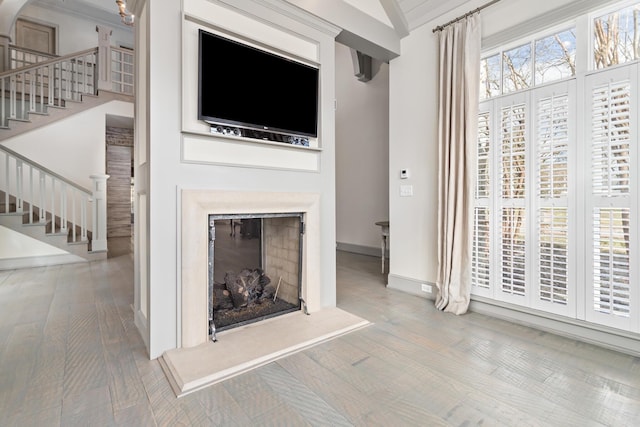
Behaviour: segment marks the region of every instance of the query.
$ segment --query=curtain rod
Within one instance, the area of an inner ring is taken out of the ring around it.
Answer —
[[[493,0],[477,8],[458,17],[442,25],[436,27],[431,31],[434,33],[442,30],[448,26],[459,21],[480,11],[500,1],[501,0]]]

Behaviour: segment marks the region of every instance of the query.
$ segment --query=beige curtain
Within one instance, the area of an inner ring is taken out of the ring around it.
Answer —
[[[439,156],[438,245],[438,264],[436,305],[438,309],[457,314],[464,314],[467,310],[470,302],[473,225],[473,206],[475,186],[477,125],[481,36],[479,15],[475,14],[443,29],[439,34],[439,115],[438,120]]]

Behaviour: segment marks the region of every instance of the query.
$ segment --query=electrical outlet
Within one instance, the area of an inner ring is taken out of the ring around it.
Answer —
[[[428,284],[421,284],[421,290],[424,292],[428,293],[432,293],[432,286]]]

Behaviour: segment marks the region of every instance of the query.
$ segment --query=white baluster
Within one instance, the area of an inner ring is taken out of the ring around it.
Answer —
[[[2,78],[1,80],[0,78],[0,125],[4,126],[6,122],[6,117],[5,96],[5,83],[6,79]]]
[[[10,93],[9,96],[10,97],[9,102],[9,111],[10,109],[9,116],[10,118],[15,119],[16,117],[17,102],[16,85],[17,85],[16,80],[16,76],[14,75],[10,77],[9,86]]]
[[[26,93],[25,87],[26,81],[25,83],[26,76],[24,72],[20,73],[21,77],[21,105],[20,118],[24,120],[25,118],[25,111],[26,111],[25,107],[25,103]]]
[[[39,222],[43,224],[46,220],[46,196],[45,198],[46,190],[46,184],[44,172],[40,171],[39,176],[39,190],[40,188],[39,201],[40,204],[39,209]]]
[[[45,77],[44,72],[46,68],[47,67],[39,69],[38,75],[40,76],[40,92],[39,90],[40,96],[40,111],[44,113],[44,97],[45,99],[44,92],[44,81]]]
[[[63,68],[62,63],[58,63],[56,69],[57,67],[58,72],[55,78],[57,83],[58,91],[58,105],[62,107],[62,92],[63,72]]]
[[[35,198],[34,191],[34,184],[33,186],[34,178],[34,168],[30,166],[29,177],[29,190],[30,194],[29,203],[29,223],[33,225],[34,209],[34,202]]]
[[[50,208],[51,220],[51,232],[54,233],[57,231],[55,230],[56,226],[55,221],[56,221],[55,214],[56,214],[55,209],[55,186],[56,180],[52,175],[51,180],[51,204]]]
[[[60,192],[61,196],[60,205],[61,209],[60,216],[60,232],[67,232],[67,221],[68,217],[67,200],[67,185],[65,182],[61,182],[61,187]]]
[[[48,66],[48,74],[47,78],[48,86],[48,105],[52,106],[54,105],[55,91],[55,66],[56,65],[52,64]]]
[[[65,61],[64,64],[66,64],[65,70],[66,69],[65,75],[66,75],[65,81],[66,79],[66,99],[73,99],[72,94],[72,89],[71,84],[72,80],[73,66],[71,62],[69,61]]]
[[[87,205],[89,202],[88,198],[86,195],[82,194],[81,201],[81,241],[87,241]]]
[[[23,212],[23,178],[22,173],[23,165],[22,160],[16,159],[16,212]]]
[[[10,162],[9,155],[6,153],[4,153],[5,157],[5,209],[5,213],[9,213],[9,200],[10,186],[10,182],[9,178],[10,178],[9,168]]]
[[[76,218],[76,194],[77,192],[74,188],[72,191],[72,241],[75,242],[77,237],[76,234],[76,223],[77,225]]]
[[[110,175],[96,174],[98,175],[90,175],[93,181],[92,196],[93,201],[92,212],[93,228],[92,233],[92,251],[107,251],[107,225],[106,221],[107,217],[107,197],[106,182]]]
[[[28,72],[29,78],[29,109],[30,113],[35,111],[36,101],[35,97],[36,95],[36,83],[34,73],[37,74],[37,71],[33,70],[32,70]]]

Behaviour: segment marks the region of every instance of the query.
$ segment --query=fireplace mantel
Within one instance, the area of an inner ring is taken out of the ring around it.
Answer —
[[[320,256],[320,195],[313,193],[249,192],[238,192],[211,190],[192,190],[184,189],[181,193],[181,235],[181,309],[178,314],[181,333],[180,347],[184,348],[195,347],[208,341],[208,317],[207,294],[208,214],[299,213],[304,213],[305,229],[305,237],[303,241],[302,274],[301,294],[306,303],[308,312],[312,313],[321,309]]]

